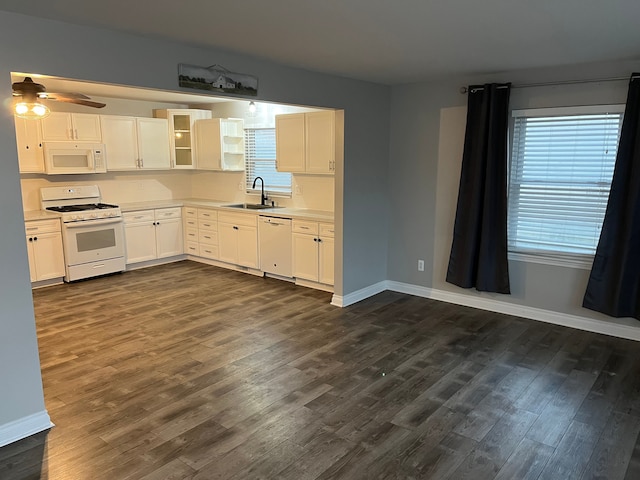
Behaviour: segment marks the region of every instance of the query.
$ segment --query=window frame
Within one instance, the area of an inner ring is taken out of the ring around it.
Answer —
[[[512,177],[512,169],[514,165],[515,127],[516,119],[520,117],[534,118],[539,117],[594,115],[609,113],[620,113],[617,143],[618,145],[624,116],[625,104],[607,104],[605,105],[592,105],[568,107],[535,108],[529,109],[518,109],[512,111],[509,136],[507,189],[508,195],[508,223],[507,227],[508,243],[508,259],[517,261],[583,269],[590,269],[592,264],[595,253],[574,253],[557,250],[540,250],[525,248],[518,248],[511,244],[512,229],[511,225]]]
[[[255,177],[251,176],[252,171],[255,171],[255,168],[249,169],[249,162],[255,159],[250,159],[250,150],[247,137],[247,132],[251,131],[268,130],[273,131],[274,145],[273,144],[274,154],[273,160],[270,158],[261,160],[273,161],[273,166],[275,170],[276,160],[275,131],[275,127],[245,127],[244,139],[245,145],[245,193],[249,195],[255,195],[260,193],[251,187]],[[265,186],[264,190],[266,195],[270,197],[292,198],[293,180],[291,172],[277,172],[278,174],[287,175],[289,176],[289,180],[288,191],[286,188],[280,189],[273,189],[277,188],[265,181]]]

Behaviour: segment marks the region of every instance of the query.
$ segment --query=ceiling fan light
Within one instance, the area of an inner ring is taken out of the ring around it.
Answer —
[[[45,105],[36,101],[37,102],[20,102],[15,104],[14,111],[17,117],[28,119],[38,119],[46,117],[50,114],[49,108]]]
[[[32,110],[34,114],[40,117],[43,117],[49,113],[49,110],[45,105],[37,103],[33,105]]]
[[[15,112],[18,116],[26,114],[29,110],[29,106],[24,102],[20,102],[15,105]]]

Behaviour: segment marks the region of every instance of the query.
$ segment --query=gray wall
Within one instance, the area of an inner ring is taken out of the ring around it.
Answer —
[[[589,270],[510,261],[512,295],[492,295],[459,288],[444,282],[451,244],[466,119],[466,95],[459,94],[459,88],[470,84],[494,81],[511,82],[515,85],[551,81],[592,78],[629,77],[632,71],[640,70],[640,61],[534,70],[526,72],[508,72],[484,77],[447,79],[438,82],[400,86],[392,88],[390,158],[390,199],[391,203],[388,276],[389,280],[491,300],[495,300],[636,327],[638,322],[629,319],[617,320],[582,308],[581,304]],[[512,89],[511,109],[597,104],[625,103],[628,81],[623,81]],[[425,259],[425,273],[418,272],[416,266],[418,258]]]
[[[177,63],[201,65],[220,64],[233,71],[250,73],[259,76],[259,100],[345,109],[345,160],[336,173],[336,255],[344,270],[336,274],[336,294],[347,294],[386,278],[387,176],[390,89],[387,87],[299,70],[218,51],[201,49],[98,29],[87,28],[0,12],[0,77],[6,80],[0,84],[0,95],[7,100],[11,97],[10,72],[32,72],[85,80],[177,91]],[[0,115],[0,219],[2,223],[0,250],[0,380],[0,426],[43,409],[40,374],[29,281],[13,120],[7,108]],[[376,205],[375,218],[370,217],[371,205]]]

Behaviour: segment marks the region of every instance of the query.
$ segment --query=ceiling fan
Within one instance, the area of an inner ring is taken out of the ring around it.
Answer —
[[[95,108],[103,108],[106,104],[89,100],[91,98],[81,93],[59,93],[47,92],[45,87],[41,84],[34,82],[31,77],[25,77],[24,81],[12,83],[13,95],[16,97],[21,97],[21,103],[30,104],[34,104],[43,99],[51,100],[82,105]]]

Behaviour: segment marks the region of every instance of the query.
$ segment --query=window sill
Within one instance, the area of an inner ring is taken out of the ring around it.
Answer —
[[[509,260],[519,261],[529,263],[534,263],[557,266],[587,270],[591,270],[594,256],[592,255],[571,254],[565,255],[559,254],[537,253],[529,253],[509,251],[508,256]]]

